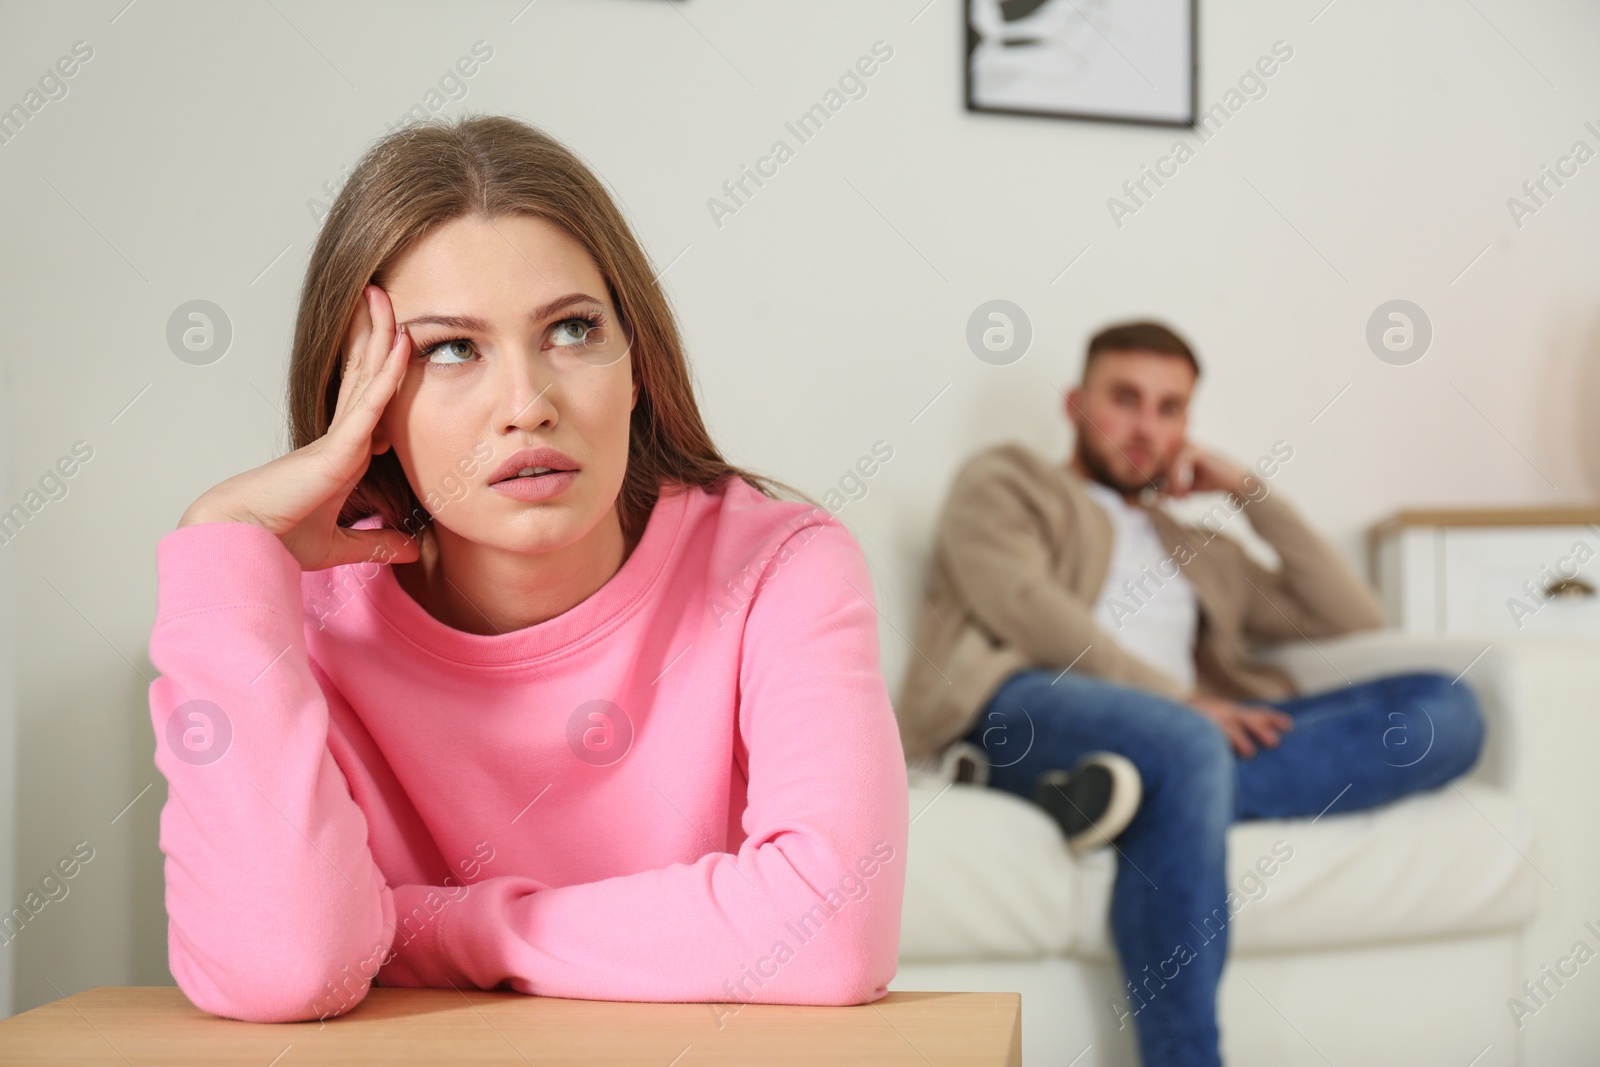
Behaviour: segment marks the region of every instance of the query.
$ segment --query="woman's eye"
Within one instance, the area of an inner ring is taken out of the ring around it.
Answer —
[[[556,345],[581,345],[590,340],[590,334],[597,328],[588,321],[580,318],[575,318],[558,323],[553,334]]]
[[[440,365],[448,365],[469,360],[472,354],[470,342],[464,339],[454,339],[441,342],[431,346],[424,352],[423,357],[426,361]],[[464,358],[459,360],[449,359],[435,360],[435,356],[442,353],[448,355],[458,355]]]

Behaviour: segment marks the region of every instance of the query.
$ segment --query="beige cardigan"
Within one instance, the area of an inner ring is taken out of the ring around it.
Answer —
[[[1006,444],[981,451],[959,470],[937,525],[925,593],[913,636],[914,648],[895,708],[907,760],[933,757],[970,731],[994,690],[1019,668],[1076,671],[1181,699],[1189,695],[1178,680],[1126,652],[1094,620],[1090,612],[1109,568],[1112,522],[1065,463],[1053,464],[1020,445]],[[1274,699],[1295,694],[1294,682],[1281,670],[1248,660],[1252,641],[1270,642],[1321,637],[1384,625],[1382,606],[1368,586],[1268,483],[1254,478],[1249,499],[1230,495],[1197,525],[1180,523],[1157,506],[1141,501],[1171,556],[1150,573],[1169,579],[1178,567],[1194,588],[1200,613],[1195,649],[1197,693],[1238,698]],[[1266,570],[1224,532],[1241,511],[1281,560],[1278,571]]]

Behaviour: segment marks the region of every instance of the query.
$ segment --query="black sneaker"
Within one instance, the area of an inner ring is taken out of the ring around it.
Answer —
[[[1137,812],[1142,794],[1142,781],[1135,765],[1125,757],[1111,752],[1090,752],[1066,770],[1055,769],[1042,773],[1036,783],[1034,799],[1060,826],[1070,850],[1079,854],[1108,844],[1124,830]]]

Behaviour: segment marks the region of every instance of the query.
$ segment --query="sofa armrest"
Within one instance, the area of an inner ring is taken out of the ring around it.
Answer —
[[[1302,693],[1321,692],[1389,675],[1422,670],[1443,672],[1472,687],[1483,709],[1487,726],[1483,757],[1468,775],[1509,789],[1519,726],[1515,700],[1517,671],[1528,669],[1525,658],[1502,642],[1471,638],[1418,636],[1395,630],[1378,630],[1313,641],[1287,642],[1267,649],[1257,657],[1287,670]]]
[[[1505,841],[1506,862],[1527,862],[1537,870],[1542,898],[1538,914],[1521,939],[1516,974],[1537,979],[1546,966],[1570,953],[1576,939],[1588,939],[1600,917],[1593,908],[1600,895],[1600,847],[1593,828],[1594,813],[1600,810],[1600,777],[1595,767],[1600,738],[1600,643],[1588,638],[1549,634],[1446,638],[1403,635],[1394,631],[1370,631],[1327,641],[1275,647],[1261,657],[1284,667],[1308,692],[1387,674],[1416,669],[1443,670],[1474,686],[1489,722],[1484,756],[1470,774],[1505,789],[1515,798],[1516,809],[1537,828],[1535,848],[1514,851],[1511,842],[1522,838],[1515,826],[1499,824],[1480,811]],[[1539,1007],[1537,1025],[1529,1022],[1523,1061],[1559,1063],[1593,1060],[1594,1020],[1600,1016],[1600,982],[1568,983],[1558,1000]]]
[[[1441,671],[1472,687],[1484,710],[1487,728],[1484,754],[1469,776],[1523,794],[1531,780],[1549,772],[1541,753],[1578,733],[1593,734],[1595,698],[1600,694],[1600,645],[1586,638],[1551,635],[1488,635],[1481,637],[1433,637],[1380,629],[1317,641],[1284,643],[1264,651],[1259,658],[1285,668],[1303,692],[1316,692],[1395,673],[1419,670]]]

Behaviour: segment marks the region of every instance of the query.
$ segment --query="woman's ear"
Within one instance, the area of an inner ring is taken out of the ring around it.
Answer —
[[[392,444],[386,431],[381,421],[373,429],[372,436],[371,455],[378,456],[390,450]]]

